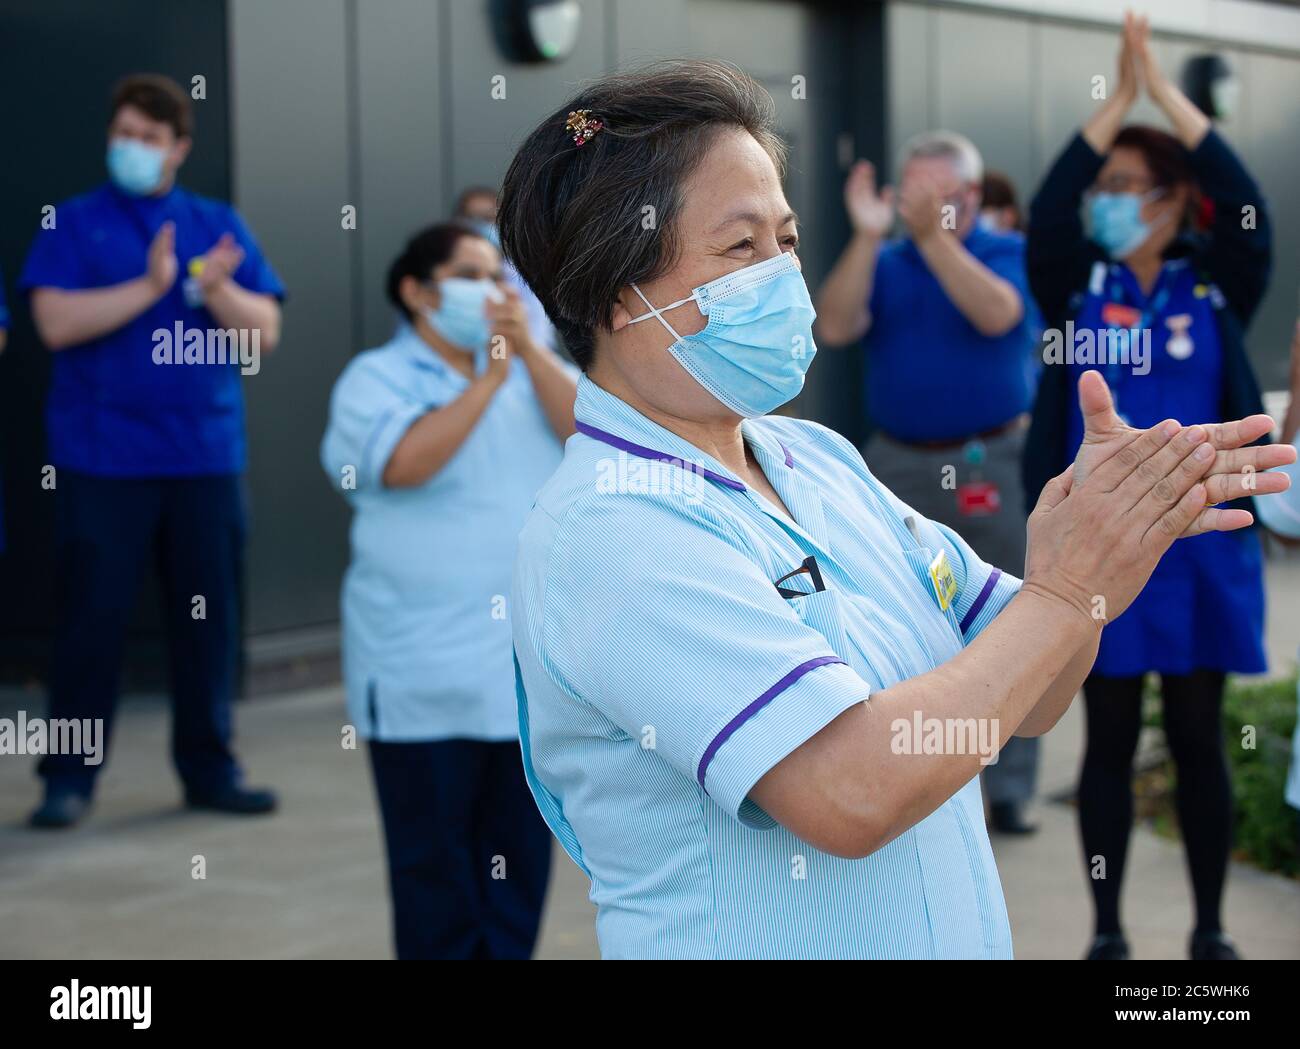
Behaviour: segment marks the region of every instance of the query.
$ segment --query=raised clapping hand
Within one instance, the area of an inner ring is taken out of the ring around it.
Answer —
[[[894,193],[892,187],[886,186],[877,191],[873,164],[865,160],[859,160],[852,167],[845,184],[844,193],[845,204],[854,230],[880,239],[889,233],[894,218]]]
[[[237,271],[244,261],[245,253],[232,234],[227,232],[202,256],[203,266],[197,277],[198,284],[205,294],[210,292],[221,285]]]
[[[1067,603],[1100,626],[1125,610],[1146,583],[1159,560],[1177,538],[1208,532],[1236,530],[1253,522],[1249,511],[1216,509],[1206,504],[1246,494],[1262,495],[1287,489],[1287,477],[1261,471],[1295,461],[1295,448],[1276,445],[1243,447],[1269,430],[1273,423],[1266,415],[1222,424],[1184,427],[1170,419],[1143,432],[1124,425],[1115,413],[1108,389],[1098,372],[1083,374],[1078,387],[1087,435],[1074,464],[1047,484],[1029,521],[1024,589]]]

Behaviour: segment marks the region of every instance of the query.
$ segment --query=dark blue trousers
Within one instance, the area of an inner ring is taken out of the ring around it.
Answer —
[[[537,937],[550,869],[551,833],[537,809],[525,780],[519,744],[458,739],[432,742],[370,742],[369,750],[386,839],[396,950],[399,959],[529,959]]]
[[[162,581],[162,606],[168,634],[173,715],[171,756],[188,791],[206,793],[235,783],[241,775],[231,751],[231,704],[237,685],[240,621],[239,581],[246,526],[241,484],[238,475],[167,479],[105,478],[57,471],[55,541],[58,618],[49,691],[50,718],[103,718],[106,749],[117,703],[124,641],[142,575],[154,563]],[[89,795],[100,767],[86,766],[79,755],[44,756],[38,768],[50,789],[70,789]]]

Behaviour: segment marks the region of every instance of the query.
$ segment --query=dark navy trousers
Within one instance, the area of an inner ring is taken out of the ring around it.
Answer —
[[[231,751],[231,704],[237,685],[240,627],[240,573],[247,524],[239,475],[154,479],[95,477],[60,469],[56,475],[55,541],[58,618],[49,691],[50,718],[103,718],[106,750],[117,702],[125,636],[142,577],[155,566],[162,582],[162,607],[169,642],[173,761],[188,792],[207,793],[238,782],[240,772]],[[38,770],[51,789],[68,789],[89,795],[100,767],[86,766],[80,755],[47,755]]]
[[[550,869],[551,835],[526,785],[519,743],[455,739],[425,742],[370,742],[369,750],[386,840],[396,952],[399,959],[526,959],[531,956],[538,932]]]

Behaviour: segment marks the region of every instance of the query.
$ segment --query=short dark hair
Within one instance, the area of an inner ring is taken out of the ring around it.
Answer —
[[[414,316],[400,297],[401,280],[409,276],[423,282],[429,279],[432,270],[450,259],[459,240],[466,236],[482,237],[480,232],[459,220],[430,226],[413,235],[398,256],[390,265],[387,276],[386,293],[390,302],[411,321]]]
[[[682,186],[703,158],[709,140],[722,128],[744,129],[760,143],[784,177],[785,148],[775,128],[775,105],[770,95],[757,82],[730,64],[682,59],[598,78],[539,124],[516,153],[502,186],[498,219],[503,252],[542,303],[575,362],[585,371],[591,366],[596,329],[610,329],[618,293],[630,283],[652,281],[675,265],[680,245],[674,226],[682,207]],[[604,127],[580,146],[565,127],[569,112],[587,109]],[[644,222],[647,207],[654,208],[650,229]]]
[[[1189,152],[1176,137],[1160,129],[1143,125],[1129,125],[1122,128],[1115,138],[1111,148],[1128,148],[1139,152],[1151,173],[1154,187],[1169,189],[1185,184],[1189,190],[1188,204],[1182,224],[1194,223],[1200,210],[1200,193],[1195,174],[1191,166]]]
[[[121,79],[114,87],[111,103],[110,122],[124,106],[131,106],[140,110],[152,119],[169,125],[178,138],[191,136],[192,128],[192,110],[189,97],[177,82],[161,74],[132,74]]]
[[[994,170],[986,169],[983,176],[982,189],[982,205],[986,207],[1001,208],[1010,207],[1020,211],[1015,187],[1010,178],[1001,172]]]

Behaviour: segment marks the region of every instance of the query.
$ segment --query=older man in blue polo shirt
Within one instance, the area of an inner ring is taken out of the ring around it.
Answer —
[[[179,85],[162,76],[137,75],[120,82],[112,99],[107,152],[109,183],[58,205],[35,239],[21,279],[40,338],[55,355],[47,412],[49,459],[56,496],[55,537],[59,614],[50,687],[51,718],[103,719],[106,742],[116,704],[123,641],[142,572],[153,557],[162,569],[164,614],[171,647],[172,753],[189,806],[238,813],[266,813],[276,806],[272,792],[245,788],[231,748],[231,699],[236,686],[239,637],[239,575],[245,528],[240,477],[245,461],[241,372],[253,374],[278,340],[282,286],[235,209],[179,188],[175,178],[191,147],[189,99]],[[87,809],[98,770],[76,754],[44,757],[45,802],[31,815],[34,826],[67,827]]]
[[[979,227],[983,163],[975,146],[963,136],[939,130],[914,137],[902,150],[900,188],[876,188],[873,166],[859,160],[846,181],[845,198],[853,236],[818,294],[817,342],[824,346],[841,346],[863,340],[868,354],[866,408],[876,430],[863,455],[883,484],[929,518],[953,528],[988,562],[1015,573],[1025,556],[1025,512],[1019,481],[1019,465],[1033,392],[1027,362],[1034,340],[1022,237]],[[1011,834],[1033,831],[1022,810],[1034,792],[1038,739],[1014,738],[984,775],[994,829]],[[907,236],[885,242],[897,213]]]

